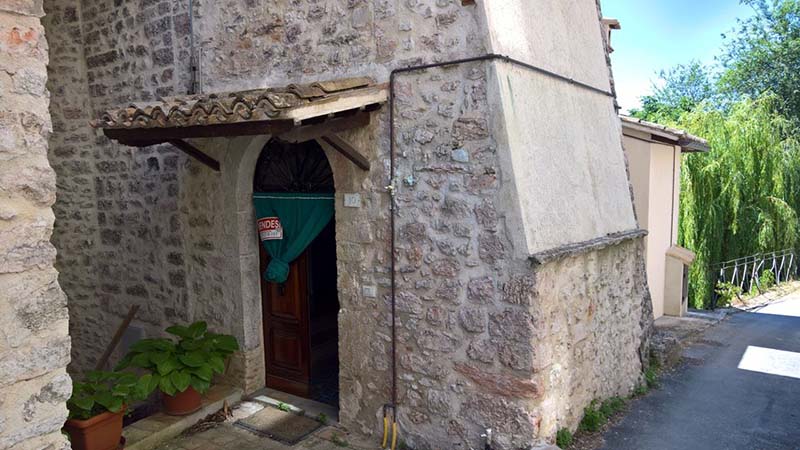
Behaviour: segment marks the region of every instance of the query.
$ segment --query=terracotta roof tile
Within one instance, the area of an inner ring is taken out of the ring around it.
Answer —
[[[146,128],[164,128],[235,123],[253,121],[288,119],[299,120],[372,105],[385,102],[387,97],[386,85],[376,84],[371,78],[359,77],[303,84],[292,84],[287,87],[259,89],[234,92],[168,97],[155,102],[137,102],[125,107],[105,111],[99,119],[90,123],[95,128],[127,129]]]

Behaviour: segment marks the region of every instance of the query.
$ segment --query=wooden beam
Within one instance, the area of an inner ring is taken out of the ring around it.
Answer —
[[[112,339],[107,346],[103,354],[102,354],[95,367],[96,371],[102,370],[108,361],[115,348],[116,348],[124,333],[131,323],[140,307],[139,305],[132,305],[129,309],[128,313],[117,329]]]
[[[220,164],[218,161],[204,153],[192,145],[185,141],[181,140],[170,140],[169,143],[185,153],[215,171],[220,172]]]
[[[333,101],[313,102],[294,108],[287,112],[284,117],[293,119],[297,122],[306,120],[312,118],[334,114],[349,110],[362,108],[366,105],[374,105],[378,107],[382,104],[388,101],[388,84],[381,84],[372,87],[349,92],[339,92]]]
[[[363,170],[368,171],[370,168],[369,160],[351,145],[333,133],[320,137],[321,140],[329,145],[340,153],[357,166]]]
[[[102,131],[109,139],[118,141],[120,144],[138,147],[143,147],[179,139],[227,137],[262,135],[278,136],[291,132],[299,135],[303,133],[317,135],[306,140],[322,135],[322,131],[333,132],[368,125],[370,117],[368,113],[379,108],[379,104],[342,111],[324,116],[308,118],[296,125],[295,119],[287,119],[265,120],[224,124],[215,124],[162,128],[106,128]],[[326,126],[316,130],[309,128],[314,125]]]
[[[263,135],[273,135],[285,132],[293,128],[294,124],[293,120],[263,120],[259,121],[243,122],[227,124],[218,124],[163,128],[139,128],[131,129],[109,128],[103,129],[104,134],[110,139],[119,141],[123,145],[142,147],[170,141],[191,138],[206,138]]]
[[[337,132],[362,127],[369,125],[371,115],[367,112],[357,112],[351,116],[336,117],[329,119],[317,124],[305,125],[294,128],[286,132],[275,135],[280,139],[288,142],[295,143],[304,142]]]

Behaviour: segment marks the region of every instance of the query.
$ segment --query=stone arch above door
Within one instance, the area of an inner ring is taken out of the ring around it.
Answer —
[[[223,244],[232,299],[236,302],[237,328],[233,333],[239,338],[243,352],[232,363],[227,376],[230,383],[240,386],[248,393],[264,387],[266,377],[263,356],[263,347],[260,274],[259,267],[258,240],[252,201],[254,176],[259,156],[272,137],[267,135],[231,138],[223,140],[216,139],[210,150],[221,158],[221,185],[224,190],[223,214],[226,218]],[[335,151],[322,145],[336,181],[341,181],[342,168],[350,168],[351,164]],[[337,200],[336,215],[340,214],[341,202]]]

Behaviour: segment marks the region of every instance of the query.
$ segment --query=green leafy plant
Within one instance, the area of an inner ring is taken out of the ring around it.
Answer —
[[[556,445],[561,448],[564,449],[568,447],[572,444],[573,440],[573,435],[570,430],[565,428],[562,428],[557,431],[556,438]]]
[[[320,412],[322,413],[319,413],[316,419],[316,420],[324,425],[326,425],[328,422],[328,416],[324,413]]]
[[[72,395],[67,404],[70,419],[85,420],[107,411],[118,413],[125,406],[135,401],[144,400],[155,388],[157,384],[152,374],[147,374],[140,377],[132,373],[124,372],[93,371],[88,373],[84,381],[74,382]]]
[[[214,374],[222,374],[225,369],[225,360],[239,348],[237,340],[231,336],[212,333],[207,331],[207,324],[203,322],[196,322],[187,327],[178,325],[167,328],[167,332],[177,337],[178,341],[166,338],[141,340],[132,345],[130,351],[117,366],[118,370],[130,367],[137,367],[149,371],[152,375],[153,383],[165,394],[174,395],[191,387],[201,393],[207,392]]]
[[[599,431],[602,426],[606,423],[607,417],[599,410],[597,400],[593,400],[584,410],[584,416],[579,425],[579,431],[594,432]]]
[[[718,295],[717,306],[725,307],[730,305],[734,297],[738,297],[742,294],[742,290],[740,287],[729,282],[719,283],[718,282],[715,291]]]
[[[647,385],[644,383],[640,383],[635,387],[631,394],[631,398],[641,397],[641,396],[645,395],[648,391]]]
[[[287,412],[291,411],[291,410],[290,406],[283,402],[278,402],[277,406],[277,410],[278,409],[282,411]]]
[[[776,278],[773,272],[769,269],[764,269],[766,270],[762,271],[759,277],[759,283],[762,290],[766,290],[772,288],[776,283]]]
[[[600,407],[600,411],[605,417],[609,418],[613,416],[617,413],[623,410],[625,406],[625,401],[620,397],[616,396],[610,398],[603,401]]]
[[[657,368],[651,365],[645,372],[645,379],[648,389],[652,389],[658,387],[659,383],[658,378],[658,372]]]

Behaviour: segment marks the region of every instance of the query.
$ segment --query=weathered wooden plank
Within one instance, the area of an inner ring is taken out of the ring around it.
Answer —
[[[130,129],[108,128],[103,130],[104,134],[110,139],[119,141],[122,145],[145,146],[175,140],[191,138],[205,138],[262,135],[273,135],[287,131],[294,127],[294,120],[266,120],[262,121],[243,122],[227,124],[220,124],[165,128],[146,128]]]
[[[181,140],[170,140],[169,143],[193,158],[205,165],[218,172],[220,171],[220,164],[218,161],[204,153],[192,145],[185,141]]]
[[[337,117],[325,120],[320,123],[300,126],[275,136],[285,141],[295,143],[308,141],[327,135],[346,130],[367,126],[370,122],[370,114],[367,112],[357,112],[351,116]]]
[[[370,164],[368,159],[364,156],[354,147],[341,138],[334,134],[330,134],[321,137],[320,139],[339,152],[358,167],[367,171],[370,169]]]

